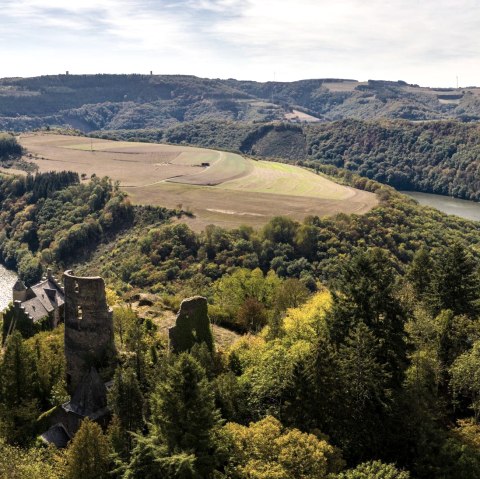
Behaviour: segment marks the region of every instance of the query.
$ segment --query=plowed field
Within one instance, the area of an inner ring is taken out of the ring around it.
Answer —
[[[88,179],[93,174],[110,177],[120,182],[120,186],[128,193],[134,203],[188,208],[195,214],[195,218],[187,220],[194,229],[199,230],[211,223],[226,227],[248,224],[258,228],[275,215],[285,215],[300,220],[309,215],[325,216],[341,212],[363,214],[377,204],[377,197],[373,194],[340,185],[328,179],[296,166],[264,161],[256,161],[231,153],[183,146],[99,140],[81,137],[49,134],[21,135],[20,142],[28,151],[27,159],[34,162],[41,171],[74,170]]]

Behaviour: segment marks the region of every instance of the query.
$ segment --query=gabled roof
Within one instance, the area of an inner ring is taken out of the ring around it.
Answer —
[[[27,289],[24,283],[19,278],[14,285],[13,288],[14,291],[24,291]]]
[[[67,447],[68,443],[71,439],[71,438],[67,432],[66,429],[62,423],[57,423],[45,432],[39,436],[44,443],[50,444],[54,444],[57,448],[63,448]]]
[[[34,322],[39,321],[47,316],[48,316],[49,312],[44,306],[42,302],[36,297],[33,298],[22,303],[22,305],[26,313],[32,318]]]
[[[50,312],[54,310],[56,306],[60,306],[64,304],[64,294],[62,290],[52,281],[50,279],[46,279],[35,285],[30,288],[32,292],[42,303],[47,311]],[[54,291],[58,292],[54,295],[52,294]],[[51,293],[47,293],[48,290]]]
[[[57,308],[64,304],[64,293],[60,287],[52,279],[47,278],[28,289],[27,294],[28,299],[21,303],[27,313],[31,316],[34,322],[39,321],[47,316]]]

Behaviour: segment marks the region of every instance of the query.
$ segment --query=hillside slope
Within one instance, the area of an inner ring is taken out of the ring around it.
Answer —
[[[360,83],[354,80],[328,79],[305,80],[293,82],[260,82],[198,78],[193,76],[169,75],[57,75],[31,78],[0,78],[0,129],[23,131],[41,127],[69,125],[83,131],[118,129],[162,128],[180,123],[206,119],[262,122],[276,120],[299,122],[329,121],[350,118],[364,119],[395,118],[414,120],[434,120],[452,118],[467,120],[480,119],[480,88],[450,89],[424,88],[402,82],[369,81]]]
[[[476,201],[480,200],[480,126],[476,123],[463,123],[455,121],[410,122],[403,120],[388,120],[368,121],[351,119],[340,121],[308,125],[291,125],[283,123],[257,124],[247,124],[235,122],[198,122],[190,124],[185,123],[162,130],[147,131],[143,130],[108,132],[97,132],[101,136],[124,139],[138,139],[221,148],[263,158],[272,158],[305,163],[313,167],[317,165],[331,165],[344,168],[365,177],[402,189],[447,195]]]
[[[160,206],[170,208],[186,209],[195,215],[195,219],[187,222],[198,231],[202,231],[209,223],[231,228],[244,224],[256,227],[262,226],[276,215],[284,215],[301,221],[308,215],[324,216],[339,213],[366,213],[379,203],[377,197],[372,193],[341,185],[311,171],[296,166],[264,161],[255,161],[233,153],[191,147],[130,142],[118,142],[74,136],[47,134],[25,134],[20,137],[20,143],[28,151],[26,159],[35,164],[39,172],[73,170],[83,178],[108,176],[119,183],[122,190],[126,191],[135,204]]]

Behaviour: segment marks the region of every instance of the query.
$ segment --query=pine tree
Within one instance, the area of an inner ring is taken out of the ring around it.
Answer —
[[[96,423],[87,418],[82,421],[82,423],[67,451],[67,464],[66,479],[103,479],[109,477],[108,473],[110,461],[110,450],[108,438],[103,434],[101,427]]]
[[[453,243],[436,262],[435,274],[431,302],[433,311],[436,315],[442,310],[450,309],[456,315],[460,315],[464,314],[470,317],[474,317],[480,313],[480,277],[478,271],[477,263],[470,252],[458,242]]]
[[[391,402],[391,393],[388,388],[389,376],[384,367],[378,360],[379,342],[365,324],[359,323],[350,333],[344,344],[340,346],[336,360],[337,372],[340,381],[339,390],[342,401],[341,416],[337,420],[340,440],[346,454],[352,459],[364,459],[380,449],[385,422],[383,420]]]
[[[317,427],[322,431],[327,432],[332,428],[332,420],[336,415],[335,410],[341,406],[337,396],[337,374],[336,365],[335,348],[327,337],[320,336],[317,340],[314,346],[313,353],[306,363],[306,374],[309,381],[313,386],[313,398],[307,399],[314,402],[310,406],[313,412]],[[302,406],[304,408],[308,407],[308,403]]]
[[[112,389],[109,394],[109,405],[113,413],[119,418],[122,429],[126,432],[135,432],[141,429],[143,422],[143,397],[138,380],[132,367],[123,370],[119,366],[115,373]]]
[[[27,441],[32,431],[35,419],[38,415],[37,402],[35,396],[37,385],[35,374],[36,369],[34,356],[23,340],[21,335],[18,331],[9,336],[0,370],[0,427],[4,438],[11,443],[21,443]]]
[[[404,338],[404,327],[406,315],[395,293],[396,282],[397,276],[386,252],[378,248],[373,248],[366,251],[358,251],[343,266],[333,294],[333,305],[329,320],[330,333],[334,342],[338,344],[343,343],[351,330],[355,328],[360,322],[364,323],[375,336],[381,345],[378,351],[378,359],[380,363],[386,365],[386,371],[392,379],[392,386],[399,387],[403,379],[403,372],[406,366],[406,346]]]
[[[412,286],[417,299],[423,301],[430,292],[433,276],[434,265],[428,249],[422,246],[415,254],[412,261],[407,270],[406,277],[409,282]]]
[[[152,417],[148,435],[144,437],[137,436],[137,443],[132,454],[132,459],[125,477],[135,478],[142,477],[153,479],[162,477],[199,477],[206,478],[210,477],[218,461],[214,434],[220,425],[219,414],[215,407],[213,389],[209,384],[204,370],[194,358],[187,353],[181,353],[173,364],[166,368],[165,376],[159,383],[151,398]],[[172,471],[178,470],[178,476],[172,472],[161,474],[159,467]],[[151,467],[157,463],[156,469]]]
[[[152,414],[159,433],[164,438],[170,453],[178,452],[193,453],[197,457],[196,466],[201,475],[211,471],[215,463],[214,448],[212,441],[212,433],[219,424],[219,414],[215,407],[213,391],[208,382],[204,371],[200,364],[188,354],[181,354],[175,363],[167,372],[165,380],[160,383],[152,399]]]

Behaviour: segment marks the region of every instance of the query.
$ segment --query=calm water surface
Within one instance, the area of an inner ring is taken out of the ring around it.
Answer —
[[[12,288],[17,278],[15,273],[6,269],[0,264],[0,312],[7,306],[12,299]]]
[[[452,214],[471,220],[480,221],[480,203],[472,201],[459,199],[441,195],[406,191],[401,192],[415,199],[422,205],[430,206],[448,214]]]

